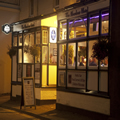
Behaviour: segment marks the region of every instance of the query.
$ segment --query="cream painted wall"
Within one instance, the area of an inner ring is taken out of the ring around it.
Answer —
[[[29,0],[20,0],[20,20],[21,20],[25,19],[29,17],[29,3],[30,5]]]
[[[52,0],[38,0],[38,6],[39,4],[38,11],[38,15],[44,14],[45,15],[46,14],[53,13],[53,9],[54,1]]]
[[[7,54],[7,50],[8,52],[7,47],[9,45],[11,45],[11,35],[12,37],[11,33],[8,35],[4,34],[0,29],[0,94],[6,93],[10,93],[11,87],[11,60],[9,56]],[[6,8],[4,6],[4,10],[3,7],[0,7],[0,18],[1,18],[0,22],[0,26],[1,26],[6,23],[10,23],[9,24],[19,20],[19,11],[18,9]]]
[[[91,111],[96,112],[107,115],[110,115],[110,99],[103,98],[99,97],[91,96],[87,95],[79,94],[64,92],[57,91],[57,103],[62,104],[64,105],[78,108]]]
[[[76,0],[60,0],[59,7],[60,8],[64,8],[66,6],[76,3]]]

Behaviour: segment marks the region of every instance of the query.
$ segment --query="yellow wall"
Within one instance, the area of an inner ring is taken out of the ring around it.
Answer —
[[[47,65],[42,65],[42,86],[47,85]]]
[[[49,65],[49,84],[51,84],[54,85],[52,84],[56,85],[57,77],[57,66],[53,65]]]
[[[41,20],[41,26],[53,27],[57,27],[57,15],[47,18]]]

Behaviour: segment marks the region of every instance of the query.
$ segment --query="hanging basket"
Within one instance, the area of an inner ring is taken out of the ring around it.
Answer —
[[[17,51],[16,50],[15,48],[8,46],[8,52],[7,53],[10,57],[11,59],[13,55],[14,56],[15,56]]]
[[[108,56],[110,47],[110,43],[109,43],[107,38],[103,38],[105,39],[101,39],[99,42],[95,42],[92,48],[93,52],[92,56],[90,57],[94,57],[99,60],[103,60],[104,58]]]

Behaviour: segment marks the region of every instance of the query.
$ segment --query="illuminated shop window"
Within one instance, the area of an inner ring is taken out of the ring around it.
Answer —
[[[96,69],[98,68],[98,60],[97,59],[92,57],[93,52],[92,48],[94,44],[95,43],[99,41],[96,40],[91,40],[93,41],[89,41],[88,50],[88,64],[89,68]]]
[[[77,64],[78,68],[83,69],[87,68],[86,67],[86,42],[80,42],[78,43],[78,47],[77,60]]]
[[[57,44],[51,43],[49,45],[49,63],[52,64],[56,64],[57,62]]]
[[[46,46],[42,46],[42,63],[48,63],[48,47]]]
[[[59,47],[59,67],[64,68],[66,67],[66,44],[60,44]]]
[[[58,39],[63,40],[65,40],[67,37],[67,21],[65,20],[66,21],[61,21],[60,24],[60,31],[59,29],[60,33],[58,34],[60,34],[60,38]]]
[[[13,37],[13,46],[17,46],[17,35]]]
[[[90,19],[89,28],[89,36],[96,35],[100,34],[99,33],[99,14],[92,14],[94,15],[90,15]]]
[[[18,46],[22,46],[22,35],[19,35],[18,38]]]
[[[87,16],[86,18],[82,18],[74,19],[69,22],[69,37],[70,39],[75,38],[82,37],[86,37],[87,33]]]
[[[30,46],[29,47],[34,45],[34,33],[29,33],[24,35],[24,41],[23,39],[24,43],[24,47],[26,46]],[[24,63],[34,63],[34,57],[30,54],[29,50],[27,53],[25,50],[25,48],[22,49],[25,51],[23,51],[24,55],[23,53],[24,57]]]
[[[76,43],[69,43],[68,46],[68,68],[70,69],[74,69],[75,68],[76,58]]]
[[[101,33],[103,34],[108,33],[109,29],[109,12],[107,11],[103,11],[101,15],[102,20]]]

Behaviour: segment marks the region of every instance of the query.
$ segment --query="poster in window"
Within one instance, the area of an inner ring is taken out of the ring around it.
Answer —
[[[53,48],[53,56],[57,56],[57,48]]]
[[[18,64],[18,78],[21,78],[22,74],[22,64]]]
[[[59,72],[59,86],[65,86],[65,72]]]
[[[26,64],[26,77],[31,77],[32,75],[32,65],[28,64],[27,66]]]
[[[86,72],[68,72],[67,77],[68,78],[67,81],[67,85],[68,87],[79,88],[84,88],[85,90],[86,86]]]

